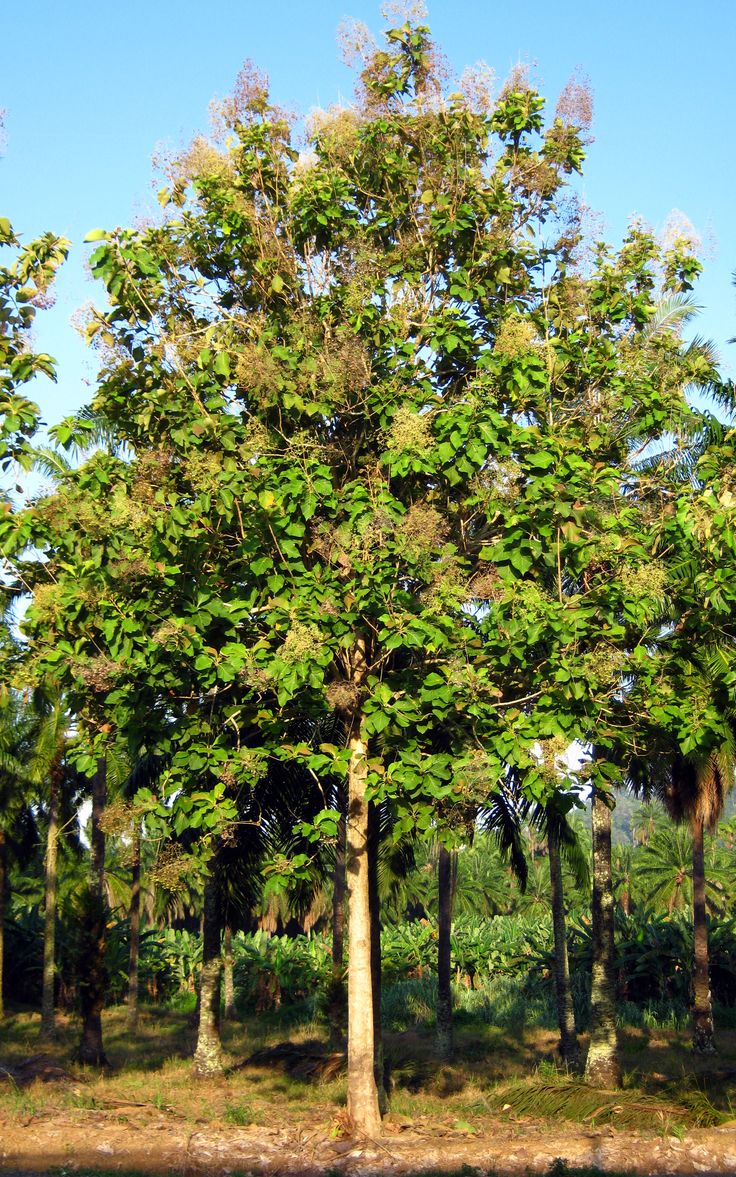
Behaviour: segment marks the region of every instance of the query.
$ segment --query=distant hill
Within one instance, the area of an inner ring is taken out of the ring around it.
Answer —
[[[612,840],[615,845],[634,845],[633,833],[642,804],[631,792],[616,792],[616,803],[612,817]],[[736,815],[736,788],[727,798],[723,816],[725,820]],[[587,829],[591,829],[590,810],[587,806],[580,814],[582,820]]]

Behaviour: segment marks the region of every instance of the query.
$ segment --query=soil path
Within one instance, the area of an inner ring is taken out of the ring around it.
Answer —
[[[507,1119],[487,1117],[476,1131],[444,1129],[389,1118],[382,1140],[335,1139],[325,1125],[295,1127],[228,1127],[196,1126],[162,1110],[119,1107],[111,1110],[80,1109],[64,1112],[40,1112],[24,1120],[0,1118],[0,1171],[4,1173],[43,1174],[53,1167],[72,1173],[77,1167],[111,1172],[132,1169],[152,1174],[223,1174],[241,1172],[306,1176],[328,1173],[366,1176],[468,1167],[510,1175],[545,1172],[556,1157],[571,1165],[645,1174],[736,1173],[736,1121],[717,1128],[693,1129],[683,1138],[629,1133],[611,1128],[591,1129],[530,1121],[511,1124]]]

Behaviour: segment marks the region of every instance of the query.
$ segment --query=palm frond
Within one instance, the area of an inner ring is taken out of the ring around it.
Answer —
[[[586,847],[569,819],[569,815],[563,815],[557,831],[561,855],[573,878],[575,887],[582,891],[588,891],[591,883],[590,870],[590,858]]]
[[[69,458],[58,449],[47,446],[34,446],[29,455],[29,465],[35,470],[57,482],[73,470],[73,465]]]
[[[480,828],[494,837],[501,851],[508,859],[522,891],[527,887],[529,869],[524,847],[523,828],[522,823],[526,807],[523,801],[518,799],[506,788],[502,786],[494,792],[480,814],[478,823]]]
[[[690,295],[679,293],[663,298],[656,307],[653,315],[648,322],[643,334],[649,338],[655,337],[669,331],[675,330],[699,312],[702,308],[695,303]]]

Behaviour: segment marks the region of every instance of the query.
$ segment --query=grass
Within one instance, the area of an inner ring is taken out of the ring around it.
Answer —
[[[500,1115],[594,1124],[609,1124],[677,1135],[698,1124],[712,1124],[733,1113],[734,1086],[728,1068],[736,1075],[736,1030],[718,1030],[721,1053],[715,1062],[693,1058],[686,1031],[662,1009],[620,1030],[621,1049],[626,1075],[624,1091],[607,1097],[569,1078],[555,1063],[556,1032],[549,1024],[548,1010],[501,979],[492,991],[456,989],[456,1062],[444,1065],[435,1056],[433,1003],[437,981],[427,978],[386,987],[384,1000],[385,1052],[391,1079],[391,1113],[415,1121],[475,1125]],[[49,1053],[78,1078],[76,1082],[35,1084],[22,1090],[10,1083],[0,1083],[0,1114],[22,1123],[40,1112],[101,1112],[120,1117],[171,1116],[193,1126],[298,1125],[309,1121],[329,1125],[347,1102],[344,1073],[324,1082],[291,1074],[287,1061],[265,1060],[259,1065],[245,1063],[253,1053],[287,1041],[308,1050],[326,1043],[326,1029],[315,1017],[313,999],[283,1009],[224,1024],[223,1039],[229,1069],[223,1079],[193,1084],[190,1059],[195,1038],[192,1014],[178,1008],[142,1008],[138,1035],[128,1034],[123,1007],[104,1011],[105,1045],[114,1068],[104,1076],[72,1062],[79,1028],[73,1019],[60,1019],[60,1034]],[[19,1011],[4,1022],[0,1058],[8,1066],[43,1049],[38,1040],[39,1018],[35,1012]]]

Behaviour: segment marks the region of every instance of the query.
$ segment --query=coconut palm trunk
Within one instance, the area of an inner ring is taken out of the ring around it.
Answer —
[[[234,967],[232,945],[232,927],[228,922],[224,928],[223,943],[223,975],[224,1007],[223,1014],[225,1019],[230,1020],[235,1018],[234,975]]]
[[[359,717],[356,717],[349,741],[350,758],[348,776],[347,867],[349,915],[348,1014],[348,1113],[356,1129],[372,1137],[381,1133],[381,1119],[374,1067],[374,1015],[369,853],[369,803],[366,797],[367,771],[367,748],[359,732]]]
[[[692,821],[693,849],[693,868],[692,872],[693,890],[693,927],[694,949],[693,984],[693,1049],[699,1053],[712,1053],[716,1051],[710,989],[708,935],[706,911],[704,848],[704,821],[696,818]]]
[[[44,899],[43,960],[42,1003],[40,1037],[46,1041],[55,1035],[55,1014],[54,1010],[55,982],[56,915],[58,886],[58,815],[61,780],[61,766],[58,758],[50,767],[48,823],[46,841]]]
[[[611,810],[605,795],[596,784],[592,794],[592,835],[593,877],[592,900],[592,936],[593,954],[591,984],[591,1012],[590,1043],[585,1071],[586,1080],[595,1085],[610,1089],[620,1086],[621,1076],[616,1025],[616,988],[614,942],[614,904],[611,853]]]
[[[141,914],[141,822],[136,818],[133,830],[132,853],[132,873],[129,918],[130,933],[128,998],[127,1007],[127,1027],[130,1032],[136,1032],[138,1027],[139,1005],[139,969]]]
[[[104,758],[99,761],[92,783],[92,796],[90,868],[85,917],[84,944],[80,966],[80,1001],[82,1016],[82,1031],[79,1052],[80,1062],[99,1067],[108,1065],[103,1044],[101,1013],[104,1005],[107,976],[105,964],[106,926],[105,881],[104,875],[105,853],[105,835],[102,828],[102,815],[106,804],[107,786],[106,762]]]
[[[346,868],[346,827],[344,790],[340,788],[338,796],[338,807],[341,814],[337,829],[333,878],[332,913],[332,959],[328,1014],[329,1022],[330,1045],[335,1049],[343,1049],[345,1034],[344,938],[345,932]]]
[[[576,1032],[570,977],[567,941],[563,883],[560,854],[559,836],[553,824],[548,822],[547,839],[551,889],[551,900],[553,923],[555,970],[555,986],[558,1024],[560,1031],[560,1053],[564,1062],[570,1069],[577,1070],[580,1062],[578,1042]]]
[[[452,1058],[454,1049],[453,1034],[451,975],[451,936],[453,912],[455,855],[448,850],[444,845],[440,844],[438,858],[438,990],[436,1014],[436,1049],[441,1058],[448,1060]]]
[[[204,891],[202,934],[202,962],[200,978],[198,1029],[194,1059],[194,1074],[204,1079],[223,1074],[222,1051],[220,1029],[221,976],[222,970],[220,903],[216,856],[210,865],[210,873]]]

